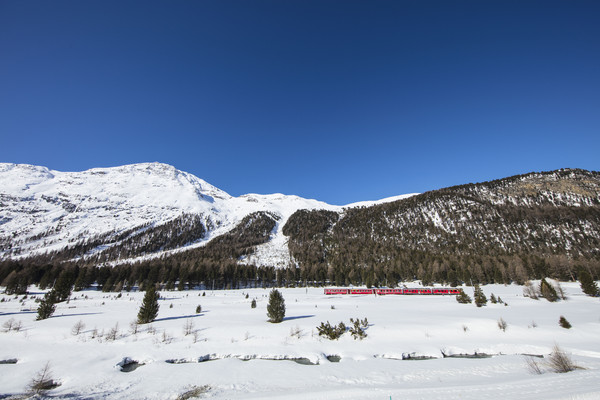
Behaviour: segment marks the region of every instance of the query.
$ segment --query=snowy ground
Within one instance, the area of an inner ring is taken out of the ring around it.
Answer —
[[[488,285],[483,288],[489,299],[492,292],[509,305],[489,304],[483,308],[456,303],[454,296],[324,296],[322,288],[282,289],[287,309],[285,320],[279,324],[267,323],[266,307],[269,290],[261,289],[214,291],[163,292],[158,320],[133,335],[129,325],[136,317],[144,293],[107,294],[94,291],[75,292],[69,304],[60,303],[53,318],[35,322],[37,305],[31,297],[0,296],[0,357],[0,361],[17,359],[16,363],[0,364],[0,398],[16,396],[25,392],[32,378],[49,361],[54,379],[62,384],[50,392],[53,398],[116,399],[175,399],[194,388],[208,385],[209,389],[199,398],[240,399],[428,399],[436,397],[447,399],[600,399],[600,300],[584,296],[577,283],[562,283],[570,299],[557,303],[523,298],[521,286]],[[559,344],[583,368],[563,375],[545,369],[542,375],[529,373],[523,354],[548,355],[555,344]],[[316,328],[321,322],[340,323],[356,317],[369,319],[368,338],[357,342],[347,333],[335,342],[319,337]],[[127,357],[144,364],[130,372],[122,372],[119,364]],[[442,352],[448,355],[483,353],[494,356],[489,358],[443,358]],[[562,314],[574,325],[569,331],[557,325]],[[11,320],[22,325],[20,331],[1,329]],[[73,335],[72,329],[81,320],[85,326],[79,335]],[[409,355],[435,357],[427,360],[401,360]],[[501,318],[509,324],[505,332],[499,329],[497,321]],[[184,326],[191,323],[195,334],[184,335]],[[115,326],[118,332],[114,341],[106,337]],[[340,362],[330,362],[327,356],[341,356]],[[257,300],[257,309],[249,307],[253,297]],[[304,358],[305,364],[294,362],[289,358]],[[41,292],[31,287],[34,296],[41,297]],[[202,305],[202,313],[196,314],[196,305]]]

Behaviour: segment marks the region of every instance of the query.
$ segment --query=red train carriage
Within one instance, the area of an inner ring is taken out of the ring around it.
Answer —
[[[325,295],[329,295],[344,294],[348,294],[349,289],[341,289],[335,288],[333,289],[325,289],[324,291]]]
[[[377,289],[375,290],[376,294],[381,295],[388,295],[392,294],[395,295],[399,295],[403,294],[403,289],[390,289],[387,288],[383,289]]]
[[[372,289],[350,289],[350,294],[373,294],[374,290]]]
[[[452,288],[434,288],[433,290],[433,294],[438,294],[442,295],[449,294],[460,294],[460,289]]]
[[[408,288],[403,290],[403,294],[410,295],[416,294],[420,294],[419,289],[412,288]]]

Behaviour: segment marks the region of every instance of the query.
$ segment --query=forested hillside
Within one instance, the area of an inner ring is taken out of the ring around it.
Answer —
[[[520,282],[532,277],[553,276],[563,279],[573,279],[578,266],[590,269],[597,277],[600,257],[600,173],[580,170],[561,170],[547,173],[533,173],[489,182],[453,187],[430,192],[399,201],[366,208],[348,209],[339,220],[318,211],[296,213],[289,220],[283,232],[289,235],[292,254],[306,275],[323,274],[338,284],[392,284],[397,281],[416,278],[429,282]]]
[[[533,173],[487,182],[446,188],[391,202],[362,207],[319,209],[301,209],[283,216],[282,212],[258,211],[248,214],[229,230],[221,230],[203,213],[187,213],[164,223],[137,225],[125,230],[81,238],[64,248],[27,257],[5,258],[0,264],[0,280],[9,292],[22,292],[31,282],[50,286],[63,272],[79,288],[96,283],[106,291],[154,283],[181,289],[193,286],[223,288],[230,287],[315,284],[394,286],[400,281],[418,279],[426,283],[521,283],[531,278],[552,277],[565,280],[575,279],[582,267],[596,279],[600,278],[600,173],[581,170],[559,170],[554,172]],[[260,246],[273,243],[273,237],[282,234],[288,239],[284,269],[266,265],[257,266],[245,261]],[[285,202],[302,200],[283,196],[276,199],[281,210],[290,210]],[[12,242],[7,234],[2,245],[10,247]],[[249,200],[239,198],[235,204],[246,204]],[[227,214],[223,213],[218,217],[227,224]]]

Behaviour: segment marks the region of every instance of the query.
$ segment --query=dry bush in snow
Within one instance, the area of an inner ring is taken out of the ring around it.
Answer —
[[[534,356],[525,356],[525,359],[528,371],[532,374],[541,375],[543,372],[540,365],[537,361]]]
[[[76,323],[75,323],[71,330],[72,335],[77,336],[85,329],[85,325],[82,320],[80,320]]]
[[[193,333],[194,329],[194,323],[191,319],[187,319],[185,325],[184,323],[183,332],[185,336],[187,336]]]
[[[48,361],[43,368],[39,371],[31,381],[28,387],[29,392],[35,394],[42,394],[61,385],[53,379],[52,372]]]
[[[547,364],[550,369],[554,372],[559,373],[564,373],[572,371],[579,368],[572,360],[570,356],[555,343],[552,352],[548,357]]]
[[[506,321],[501,318],[497,321],[497,324],[500,330],[502,330],[504,333],[506,330],[508,325]]]

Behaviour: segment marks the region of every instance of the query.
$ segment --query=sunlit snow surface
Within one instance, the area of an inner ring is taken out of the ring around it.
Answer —
[[[0,395],[16,395],[24,392],[32,377],[48,362],[59,387],[49,393],[55,398],[117,399],[175,399],[193,387],[210,386],[210,390],[200,398],[237,399],[468,399],[600,399],[600,305],[598,299],[584,296],[577,283],[562,283],[570,299],[556,303],[523,298],[521,286],[488,285],[483,287],[488,299],[493,292],[509,305],[489,304],[483,308],[456,303],[454,296],[325,296],[320,288],[281,289],[287,305],[286,318],[280,325],[267,322],[266,307],[269,289],[249,289],[225,291],[205,291],[162,292],[158,319],[151,325],[155,332],[143,326],[137,334],[131,333],[129,324],[136,316],[144,293],[108,294],[90,290],[74,293],[70,303],[60,303],[53,318],[35,322],[37,305],[31,295],[26,300],[0,294],[0,328],[9,320],[22,323],[21,331],[0,332],[0,360],[17,359],[17,364],[0,364]],[[545,372],[541,375],[530,375],[523,354],[548,355],[555,344],[559,344],[582,369],[565,374],[551,373],[543,365],[545,359],[538,359]],[[353,340],[348,332],[335,342],[319,337],[316,328],[321,322],[349,323],[349,318],[365,318],[369,320],[368,337],[362,341]],[[127,357],[142,364],[133,372],[122,372],[119,365]],[[492,358],[442,358],[442,352],[448,355],[484,353]],[[561,328],[557,323],[562,314],[574,325],[570,330]],[[72,335],[72,328],[80,320],[86,326],[78,336]],[[118,331],[116,341],[106,340],[107,332],[116,327]],[[429,360],[401,360],[408,355],[434,357]],[[497,322],[501,317],[509,324],[505,332],[499,330]],[[184,335],[184,326],[191,322],[196,334]],[[303,358],[314,365],[297,364],[291,358]],[[341,357],[341,362],[331,362],[326,358],[333,355]],[[30,291],[39,298],[42,293],[31,286]],[[250,308],[251,299],[257,299],[257,309]],[[203,306],[200,314],[195,313],[197,304]],[[473,288],[464,288],[471,296]]]

